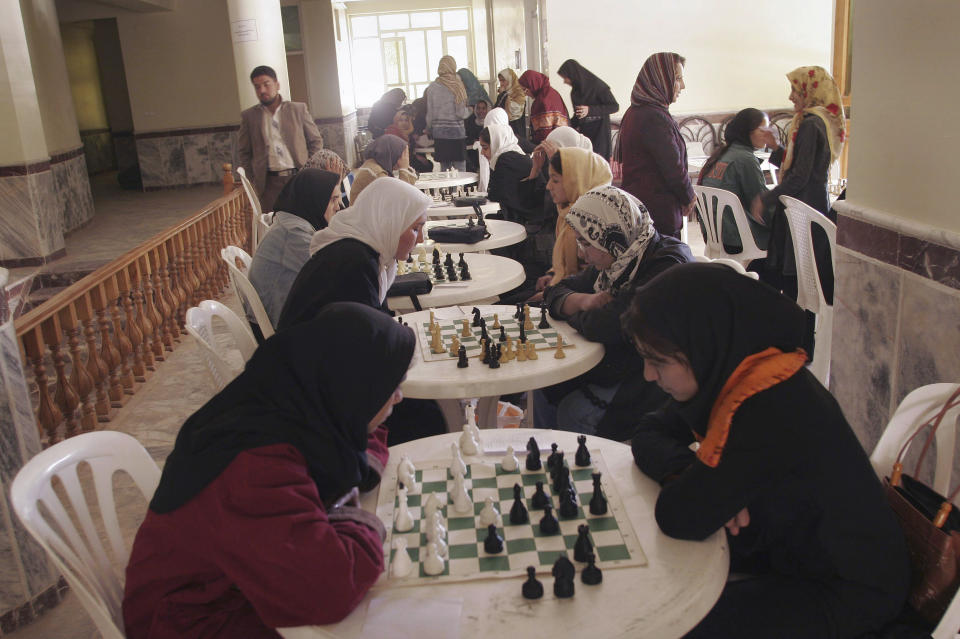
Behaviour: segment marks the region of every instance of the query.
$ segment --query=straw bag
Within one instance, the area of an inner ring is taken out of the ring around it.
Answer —
[[[902,459],[910,443],[926,426],[930,428],[914,472],[916,476],[947,411],[960,403],[960,388],[950,397],[934,418],[916,430],[900,449],[890,477],[883,480],[889,502],[901,525],[905,536],[913,571],[909,603],[924,619],[933,624],[938,622],[951,602],[960,582],[960,514],[952,503],[960,489],[960,485],[945,498],[929,487],[909,475],[903,474]]]

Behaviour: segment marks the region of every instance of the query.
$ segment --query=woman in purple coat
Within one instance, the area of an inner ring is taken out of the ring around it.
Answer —
[[[683,68],[686,59],[675,53],[655,53],[648,58],[639,73],[631,95],[631,105],[625,113],[621,122],[621,158],[623,166],[622,188],[636,197],[648,208],[659,234],[679,239],[683,216],[692,210],[695,198],[689,177],[686,147],[677,125],[667,109],[676,101],[684,87]]]

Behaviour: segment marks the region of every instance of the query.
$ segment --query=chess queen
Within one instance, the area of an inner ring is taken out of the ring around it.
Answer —
[[[123,614],[127,637],[277,637],[275,628],[332,623],[342,619],[358,604],[383,570],[384,528],[378,517],[357,506],[357,494],[375,488],[388,455],[383,422],[402,397],[398,388],[416,349],[414,333],[379,311],[356,303],[335,303],[325,308],[319,315],[271,338],[255,352],[242,373],[186,421],[179,433],[146,516],[134,542],[127,570]]]

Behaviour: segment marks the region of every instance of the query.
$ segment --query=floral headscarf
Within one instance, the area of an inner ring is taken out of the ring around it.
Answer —
[[[460,77],[457,73],[456,62],[452,56],[446,55],[440,59],[438,66],[438,76],[436,81],[450,90],[457,104],[465,104],[467,100],[467,95],[465,87]]]
[[[335,152],[329,149],[321,149],[312,155],[301,169],[316,168],[335,173],[343,177],[347,174],[348,170],[342,158]]]
[[[845,121],[840,91],[834,80],[826,70],[819,66],[798,67],[786,75],[792,87],[803,99],[801,110],[794,116],[790,126],[792,131],[787,144],[785,156],[781,166],[782,170],[786,171],[792,163],[795,140],[801,122],[806,114],[817,115],[826,125],[828,141],[831,155],[831,163],[838,159],[846,138]]]
[[[502,70],[498,73],[498,77],[503,78],[507,85],[506,92],[509,96],[509,100],[521,104],[525,104],[526,95],[523,90],[518,81],[518,77],[515,71],[509,67]]]
[[[651,104],[667,109],[675,99],[677,54],[669,52],[659,52],[649,56],[637,76],[631,95],[631,104],[638,106],[645,104]]]
[[[565,218],[568,224],[591,245],[610,254],[615,259],[609,268],[601,270],[594,284],[594,291],[599,292],[607,291],[615,296],[632,282],[648,245],[657,235],[652,219],[647,209],[637,198],[623,190],[612,186],[602,186],[590,190],[579,198],[571,207]]]

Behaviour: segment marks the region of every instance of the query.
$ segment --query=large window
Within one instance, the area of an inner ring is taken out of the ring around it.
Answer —
[[[459,67],[474,68],[470,7],[455,7],[442,9],[376,14],[356,14],[349,17],[353,58],[353,74],[357,106],[371,106],[387,89],[402,88],[410,100],[420,97],[436,76],[436,69],[442,55],[453,55]]]

